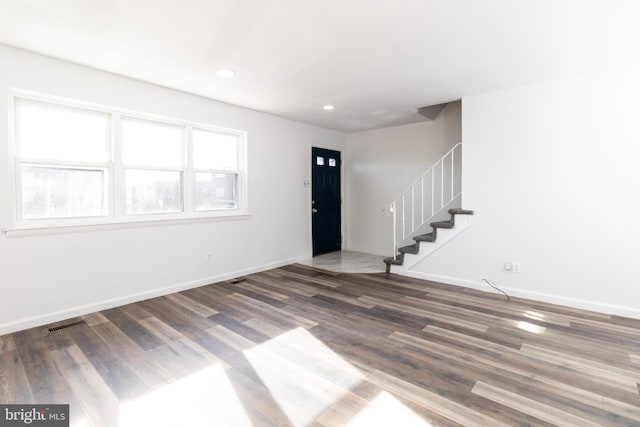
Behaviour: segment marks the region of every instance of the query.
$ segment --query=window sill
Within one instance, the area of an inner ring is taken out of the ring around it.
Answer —
[[[239,212],[235,213],[215,216],[163,219],[154,219],[134,220],[114,222],[70,225],[62,225],[40,226],[5,228],[1,230],[2,234],[5,238],[77,233],[115,230],[164,226],[195,224],[226,221],[241,220],[247,220],[251,215],[247,212]]]

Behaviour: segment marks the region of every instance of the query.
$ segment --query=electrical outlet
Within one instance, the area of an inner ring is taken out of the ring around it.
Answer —
[[[211,261],[212,257],[212,252],[206,252],[206,261],[209,262]]]
[[[520,263],[518,262],[513,262],[512,265],[512,269],[513,273],[520,273],[521,269],[520,268]]]
[[[504,262],[504,271],[512,271],[513,267],[511,262]]]

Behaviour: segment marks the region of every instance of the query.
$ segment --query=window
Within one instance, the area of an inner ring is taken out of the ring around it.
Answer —
[[[14,101],[15,120],[16,214],[18,226],[66,225],[221,216],[246,214],[246,179],[244,165],[246,134],[242,132],[121,112],[114,109],[94,108],[15,96]]]
[[[239,173],[239,165],[238,152],[239,146],[238,135],[215,132],[201,129],[193,129],[193,138],[194,165],[196,180],[196,210],[203,211],[221,209],[237,209],[237,188]]]
[[[48,166],[40,164],[29,164],[23,163],[20,168],[22,185],[22,217],[26,219],[105,216],[107,205],[106,198],[108,181],[106,169],[91,169],[70,167]]]
[[[126,214],[143,214],[169,212],[178,212],[182,211],[182,175],[180,172],[172,171],[137,169],[127,169],[125,174],[126,190]]]
[[[30,220],[34,219],[57,218],[95,217],[108,216],[108,202],[111,162],[109,155],[110,141],[110,114],[60,106],[27,100],[19,99],[15,103],[16,119],[17,161],[17,180],[20,184],[18,210],[19,218]]]
[[[183,211],[183,177],[185,172],[184,149],[184,129],[179,126],[139,119],[122,118],[122,162],[124,166],[125,174],[126,214],[138,214],[179,212]]]

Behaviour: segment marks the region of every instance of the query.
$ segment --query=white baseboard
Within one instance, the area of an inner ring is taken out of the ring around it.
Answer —
[[[616,315],[633,318],[640,319],[640,309],[631,307],[608,304],[586,300],[533,291],[507,287],[500,287],[511,296],[555,304],[612,315]],[[419,279],[448,284],[494,293],[499,293],[480,281],[475,281],[452,277],[436,275],[413,271],[402,271],[397,274]]]
[[[265,264],[258,266],[199,279],[170,286],[124,296],[96,303],[89,304],[68,309],[44,314],[2,324],[0,324],[0,335],[6,334],[72,318],[140,301],[206,285],[227,280],[246,275],[256,273],[294,263],[302,260],[311,258],[310,254],[270,263]]]

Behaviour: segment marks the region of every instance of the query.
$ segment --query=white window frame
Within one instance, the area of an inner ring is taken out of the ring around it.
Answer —
[[[238,144],[236,147],[237,156],[238,160],[236,169],[197,168],[193,167],[193,144],[188,145],[191,152],[188,158],[190,163],[189,168],[192,175],[191,183],[195,185],[195,174],[200,173],[223,174],[231,174],[236,176],[236,190],[239,198],[240,194],[240,181],[242,178],[242,167],[241,165],[243,157],[241,147],[243,145],[240,141],[241,138],[238,138]],[[236,133],[220,130],[221,129],[216,130],[209,128],[205,128],[198,126],[190,126],[188,131],[190,140],[193,141],[193,130],[199,130],[210,131],[223,134],[238,136],[238,134]],[[194,212],[214,212],[218,210],[197,210],[197,196],[194,188],[192,193],[193,197],[192,202],[192,207]],[[229,210],[235,210],[233,209],[220,209],[220,211]]]
[[[233,219],[243,219],[249,217],[247,187],[247,132],[208,124],[188,121],[57,97],[15,89],[11,89],[9,94],[10,150],[11,173],[13,192],[14,216],[13,227],[3,230],[5,236],[27,234],[40,234],[37,230],[54,233],[100,229],[105,227],[109,229],[178,223]],[[30,101],[58,106],[92,111],[109,114],[110,119],[107,163],[89,163],[19,158],[19,144],[16,103],[19,100]],[[85,167],[91,169],[106,169],[108,174],[108,208],[105,216],[61,218],[28,219],[22,218],[22,195],[21,168],[23,164],[60,166],[72,168]],[[124,117],[183,127],[183,168],[124,165],[122,159],[123,130],[122,125]],[[181,171],[182,211],[173,213],[126,214],[125,174],[127,169],[160,170]],[[237,136],[238,146],[238,169],[233,171],[227,170],[193,169],[193,145],[192,132],[194,128]],[[237,207],[214,210],[196,210],[195,173],[199,171],[237,174]]]
[[[102,108],[91,108],[63,101],[59,102],[53,102],[37,97],[29,97],[12,95],[11,100],[11,121],[12,141],[14,145],[11,151],[14,168],[13,172],[14,183],[13,192],[15,196],[15,223],[18,225],[23,223],[37,226],[47,224],[59,224],[63,225],[70,224],[101,223],[112,214],[113,187],[111,184],[114,174],[112,158],[113,134],[113,120],[112,115],[109,111]],[[17,125],[19,114],[16,105],[19,101],[27,103],[48,104],[54,109],[78,109],[107,115],[109,126],[106,144],[106,162],[67,161],[51,159],[37,159],[19,156],[19,130]],[[48,166],[72,169],[81,169],[106,170],[108,174],[107,190],[104,201],[108,207],[104,215],[84,217],[73,217],[30,219],[23,219],[22,188],[22,165],[34,165],[44,167]]]
[[[190,144],[187,134],[187,125],[182,124],[178,125],[176,123],[165,120],[152,119],[138,115],[126,114],[119,114],[117,120],[119,143],[113,146],[117,145],[120,150],[117,160],[121,173],[120,177],[122,185],[118,193],[119,199],[116,212],[122,217],[143,221],[152,216],[155,218],[165,218],[169,219],[181,214],[188,215],[189,211],[188,206],[188,200],[191,196],[188,191],[190,187],[187,183],[188,165],[191,160],[188,147]],[[128,119],[152,122],[163,125],[177,126],[182,128],[182,139],[181,144],[182,166],[178,167],[171,167],[125,164],[122,162],[123,134],[123,122]],[[127,214],[126,209],[126,174],[127,170],[136,170],[180,172],[181,211],[176,212],[148,213],[135,213]]]

